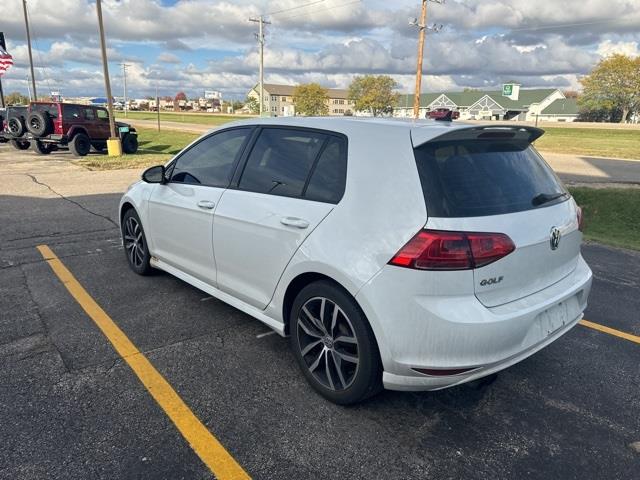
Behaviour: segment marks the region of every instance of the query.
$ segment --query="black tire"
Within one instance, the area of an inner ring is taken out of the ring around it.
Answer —
[[[50,116],[47,112],[35,111],[28,115],[26,124],[28,131],[38,138],[43,137],[49,135],[52,131],[53,125],[52,120]]]
[[[137,135],[125,134],[122,138],[121,143],[122,141],[122,149],[125,154],[133,154],[137,152],[138,148],[138,142]]]
[[[17,116],[9,116],[7,123],[7,130],[13,138],[18,138],[24,135],[25,131],[25,126],[24,122],[22,118]]]
[[[291,347],[301,369],[307,380],[317,392],[330,401],[343,405],[358,403],[378,393],[382,388],[382,372],[380,356],[376,340],[366,317],[351,295],[338,286],[328,281],[319,281],[308,285],[299,292],[293,303],[289,319]],[[311,313],[315,318],[310,319],[305,310]],[[333,321],[336,305],[339,310]],[[321,319],[321,311],[325,315]]]
[[[95,152],[102,152],[104,151],[106,147],[106,143],[95,142],[91,144]]]
[[[154,271],[150,264],[151,257],[143,228],[140,220],[135,210],[131,208],[124,213],[121,225],[121,231],[125,254],[130,268],[136,273],[144,276],[149,275]]]
[[[69,143],[69,148],[73,155],[78,157],[82,157],[87,155],[90,151],[91,147],[91,143],[90,139],[86,134],[82,133],[77,133],[72,139]]]
[[[9,141],[11,142],[10,143],[15,149],[20,150],[27,150],[30,146],[30,142],[28,141],[22,141],[13,139]]]
[[[55,145],[44,143],[40,141],[36,140],[32,140],[30,146],[34,152],[40,155],[48,155],[55,149]]]

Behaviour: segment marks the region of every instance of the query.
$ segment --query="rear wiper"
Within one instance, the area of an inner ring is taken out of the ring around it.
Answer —
[[[542,193],[534,197],[531,202],[533,206],[538,206],[566,196],[569,194],[565,192],[560,193],[556,193],[550,194],[546,193]]]

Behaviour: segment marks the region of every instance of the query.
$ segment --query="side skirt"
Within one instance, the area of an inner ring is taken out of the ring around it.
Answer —
[[[162,270],[209,294],[213,297],[226,303],[251,316],[262,322],[282,336],[285,337],[284,323],[278,321],[264,314],[264,312],[202,281],[156,258],[152,257],[150,263],[152,267]]]

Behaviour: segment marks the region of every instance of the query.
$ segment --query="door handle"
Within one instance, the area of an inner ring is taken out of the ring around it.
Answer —
[[[290,226],[301,229],[305,229],[309,227],[309,222],[303,219],[302,219],[295,217],[284,217],[280,220],[283,225]]]
[[[215,203],[211,201],[203,200],[202,200],[198,202],[197,206],[204,209],[208,209],[210,210],[214,208],[215,207]]]

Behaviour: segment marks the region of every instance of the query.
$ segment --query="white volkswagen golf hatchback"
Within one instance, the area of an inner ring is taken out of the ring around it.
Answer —
[[[200,137],[164,166],[151,167],[124,195],[120,204],[121,233],[129,266],[138,274],[148,274],[153,268],[163,270],[260,320],[280,334],[289,335],[293,352],[307,380],[320,394],[342,405],[360,401],[385,388],[396,390],[435,390],[474,380],[517,363],[559,338],[582,318],[593,277],[581,254],[581,210],[531,144],[544,132],[532,127],[477,126],[433,121],[406,121],[340,118],[274,118],[235,122]]]

